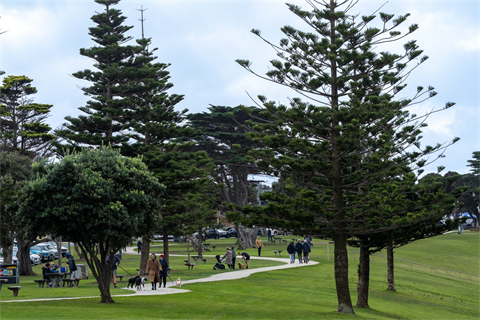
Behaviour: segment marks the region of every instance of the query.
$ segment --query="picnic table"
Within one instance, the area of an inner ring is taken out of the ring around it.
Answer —
[[[210,249],[208,247],[211,245],[209,243],[205,243],[203,244],[204,246],[204,250],[206,251],[210,251]]]
[[[271,252],[275,253],[275,257],[276,256],[278,252],[279,256],[280,256],[280,255],[282,251],[283,250],[275,250]]]
[[[52,283],[52,287],[60,287],[63,283],[63,279],[66,279],[67,275],[70,275],[70,273],[46,273],[47,276],[51,279]]]
[[[283,239],[283,237],[275,237],[275,243],[281,244],[281,242]]]

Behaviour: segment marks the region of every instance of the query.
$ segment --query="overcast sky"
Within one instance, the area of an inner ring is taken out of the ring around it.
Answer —
[[[261,73],[268,70],[270,60],[275,58],[275,51],[250,32],[251,28],[260,29],[264,37],[277,44],[282,37],[280,28],[287,24],[310,32],[307,26],[287,9],[284,1],[175,1],[120,1],[118,6],[128,18],[126,23],[135,27],[128,33],[135,38],[141,37],[139,7],[149,8],[145,13],[145,36],[152,38],[159,62],[172,63],[169,69],[173,86],[170,93],[184,94],[186,99],[178,105],[180,109],[186,108],[193,112],[205,111],[210,104],[232,106],[253,104],[246,92],[253,96],[264,95],[271,100],[288,103],[287,97],[297,97],[296,93],[287,88],[264,81],[247,72],[236,63],[234,59],[247,59],[253,61],[252,68]],[[442,108],[447,101],[457,102],[457,106],[430,117],[424,134],[423,145],[448,142],[457,136],[462,139],[447,150],[446,157],[437,161],[427,169],[432,172],[439,165],[445,166],[447,171],[468,172],[467,163],[473,151],[480,150],[479,82],[480,74],[480,6],[479,1],[404,1],[390,0],[380,11],[398,15],[408,13],[412,14],[405,25],[418,23],[420,27],[410,39],[417,39],[420,47],[431,58],[407,80],[410,88],[432,85],[439,92],[437,96],[412,110],[419,114],[435,107]],[[24,75],[34,79],[33,85],[37,87],[36,102],[54,104],[48,123],[54,128],[60,127],[65,116],[79,114],[77,108],[85,104],[86,98],[78,88],[89,84],[70,76],[74,72],[92,67],[92,61],[79,55],[79,49],[94,46],[87,29],[95,24],[89,18],[103,8],[92,0],[80,1],[0,0],[1,8],[0,28],[7,32],[0,36],[0,68],[8,75]],[[361,1],[351,12],[370,14],[387,1]],[[307,8],[308,4],[303,1],[289,1]]]

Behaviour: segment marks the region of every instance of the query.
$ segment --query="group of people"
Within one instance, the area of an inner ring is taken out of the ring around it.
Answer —
[[[161,288],[163,281],[163,287],[166,288],[166,280],[168,273],[169,267],[168,263],[163,254],[161,254],[157,260],[155,253],[152,253],[149,260],[147,262],[147,268],[146,270],[149,276],[152,286],[152,290],[157,290],[157,283],[159,283],[159,288]]]
[[[287,251],[289,255],[290,259],[290,263],[294,263],[295,261],[295,257],[297,254],[299,262],[300,263],[308,263],[309,261],[309,255],[311,251],[311,238],[305,237],[305,238],[302,244],[301,240],[297,240],[297,244],[296,242],[295,246],[293,240],[287,247]]]
[[[220,259],[221,261],[225,259],[225,263],[228,267],[230,269],[235,269],[236,260],[237,254],[235,250],[235,246],[233,244],[231,247],[227,247],[226,250],[225,255]],[[245,261],[246,270],[249,266],[250,255],[248,253],[244,252],[240,252],[239,251],[238,256]]]
[[[54,273],[58,273],[58,265],[52,263],[52,264],[47,262],[43,267],[42,265],[42,271],[43,279],[46,280],[50,280],[46,287],[51,287],[56,285],[55,281],[54,283],[54,278],[49,275],[49,274]],[[68,258],[68,262],[70,274],[70,279],[74,279],[75,275],[75,271],[77,271],[77,268],[73,255],[66,253],[64,257]]]

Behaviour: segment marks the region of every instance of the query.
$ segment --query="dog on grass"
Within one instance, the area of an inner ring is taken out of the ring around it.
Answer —
[[[246,265],[242,264],[239,262],[238,265],[239,269],[245,269]]]
[[[175,283],[176,288],[177,287],[181,287],[181,280],[182,279],[178,278]]]
[[[143,278],[137,275],[137,276],[134,277],[129,279],[127,286],[128,289],[130,287],[133,288],[134,284],[137,290],[137,291],[141,291],[143,285],[143,290],[145,290],[144,288],[144,284],[146,280],[146,278]]]

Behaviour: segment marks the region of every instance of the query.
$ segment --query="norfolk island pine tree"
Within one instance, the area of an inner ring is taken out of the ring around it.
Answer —
[[[356,1],[332,1],[308,1],[314,11],[304,11],[299,6],[288,4],[289,9],[312,28],[314,32],[303,32],[286,25],[282,30],[287,37],[278,46],[264,40],[275,49],[280,60],[271,60],[273,68],[262,78],[286,86],[314,102],[309,104],[298,98],[291,99],[290,106],[279,105],[259,95],[264,123],[252,125],[249,137],[256,142],[262,143],[266,148],[252,151],[252,160],[266,172],[287,177],[295,184],[305,186],[292,191],[297,197],[289,200],[283,195],[265,194],[264,198],[281,204],[270,203],[265,210],[244,208],[251,213],[251,221],[280,226],[313,234],[323,233],[335,240],[335,275],[339,312],[354,314],[349,291],[346,241],[349,235],[375,230],[375,226],[381,225],[381,231],[425,218],[428,214],[425,210],[399,218],[392,209],[384,210],[394,196],[402,196],[403,183],[410,187],[416,178],[410,174],[416,170],[420,175],[427,161],[424,157],[444,150],[449,144],[420,147],[421,128],[426,126],[425,117],[411,114],[405,109],[436,95],[433,87],[424,88],[419,86],[412,98],[396,100],[398,94],[407,86],[403,82],[413,69],[427,60],[413,39],[404,45],[405,52],[399,55],[386,52],[374,53],[373,46],[401,39],[419,28],[412,24],[404,36],[397,30],[410,14],[398,17],[380,12],[382,28],[369,27],[376,15],[358,17],[349,13]],[[249,60],[236,60],[240,65],[254,73]],[[418,57],[419,61],[415,66],[408,68]],[[255,34],[261,37],[259,30],[251,30]],[[444,109],[455,105],[449,101]]]

